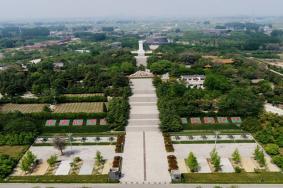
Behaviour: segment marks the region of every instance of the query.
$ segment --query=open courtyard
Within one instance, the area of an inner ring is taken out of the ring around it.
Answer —
[[[174,144],[175,153],[173,153],[177,156],[179,166],[182,173],[187,173],[190,171],[185,162],[187,158],[189,153],[192,152],[196,157],[199,163],[199,173],[212,173],[213,171],[209,163],[210,153],[215,147],[219,155],[221,160],[221,172],[231,173],[235,172],[232,161],[231,157],[233,152],[238,148],[241,158],[241,162],[240,166],[247,172],[253,172],[257,169],[261,168],[254,158],[254,152],[257,146],[257,143],[224,143],[220,144]],[[267,171],[275,172],[279,172],[281,170],[277,166],[271,163],[271,157],[265,154],[267,165]]]
[[[51,175],[71,175],[72,168],[71,164],[75,158],[79,157],[81,159],[79,167],[77,170],[77,175],[87,175],[104,174],[108,174],[109,171],[112,165],[112,162],[115,155],[115,146],[107,145],[108,146],[102,145],[90,145],[86,146],[67,146],[62,156],[59,151],[52,146],[34,146],[30,147],[29,151],[31,151],[37,158],[39,162],[38,164],[30,175],[39,176],[48,174]],[[52,155],[58,155],[58,162],[54,170],[53,168],[51,173],[47,161]],[[96,153],[100,152],[103,157],[104,161],[103,167],[99,167],[99,169],[96,169],[95,161]],[[15,176],[23,176],[27,175],[18,167],[12,175]]]

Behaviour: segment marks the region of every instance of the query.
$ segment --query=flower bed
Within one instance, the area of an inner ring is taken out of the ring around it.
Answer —
[[[243,122],[242,121],[240,117],[232,117],[230,118],[232,122],[233,123],[239,124]]]
[[[65,120],[60,120],[59,125],[60,126],[69,126],[70,122],[70,120],[64,119]]]
[[[230,123],[227,117],[217,117],[217,122],[221,124],[223,124]]]
[[[171,155],[167,156],[167,157],[169,169],[168,168],[169,173],[171,170],[178,170],[179,169],[178,166],[176,158],[176,156],[172,155]]]
[[[88,119],[86,123],[87,126],[92,126],[97,124],[97,120],[95,119]]]
[[[122,157],[120,156],[115,156],[113,161],[112,166],[113,168],[117,168],[120,169],[122,165]]]
[[[165,148],[167,152],[174,152],[174,149],[171,138],[169,134],[163,134],[164,141],[165,145]]]
[[[214,124],[215,123],[215,119],[212,117],[204,117],[203,120],[205,124]]]
[[[74,119],[72,123],[73,126],[82,126],[84,122],[84,120],[82,119]]]
[[[200,118],[198,117],[194,117],[190,118],[191,125],[192,124],[201,124],[202,123]]]
[[[57,121],[58,120],[53,119],[49,119],[48,121],[47,119],[45,126],[55,126]]]
[[[117,138],[116,146],[115,151],[117,153],[122,153],[124,148],[125,137],[124,133],[123,135],[118,135]]]

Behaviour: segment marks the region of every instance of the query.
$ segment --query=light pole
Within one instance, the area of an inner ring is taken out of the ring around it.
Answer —
[[[71,147],[71,151],[72,149],[72,135],[74,134],[70,133],[67,133],[68,139],[69,139],[69,143]]]
[[[216,147],[218,136],[220,133],[220,131],[216,131],[214,132],[215,134],[215,150],[216,148]]]

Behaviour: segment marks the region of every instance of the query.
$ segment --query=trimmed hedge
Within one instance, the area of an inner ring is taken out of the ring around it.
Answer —
[[[182,174],[182,179],[181,183],[206,183],[211,184],[209,183],[222,184],[282,184],[283,182],[283,174],[279,172],[271,172],[251,173],[243,172],[241,173],[188,173]]]
[[[64,126],[58,127],[60,126],[49,127],[45,127],[43,128],[43,132],[48,133],[91,133],[104,132],[111,131],[111,130],[110,126],[104,125],[96,125],[94,126]]]
[[[5,181],[2,182],[11,183],[118,183],[118,181],[111,181],[108,179],[108,175],[79,175],[81,176],[75,175],[70,175],[66,176],[11,176]]]
[[[72,96],[59,96],[55,99],[57,103],[61,103],[76,102],[107,102],[107,97],[103,96],[90,96],[86,97]],[[13,97],[15,98],[5,98],[0,100],[0,103],[7,103],[26,104],[30,104],[43,103],[47,103],[51,104],[54,102],[54,98],[52,97],[42,97],[30,99],[18,97]]]
[[[39,113],[34,113],[26,114],[26,116],[31,117],[35,119],[69,119],[78,119],[95,118],[105,118],[107,113],[103,112],[99,113],[53,113],[45,112],[41,112]]]
[[[205,141],[200,141],[201,140],[197,141],[174,141],[171,143],[176,144],[213,144],[216,142],[212,140],[207,141],[203,140]],[[232,140],[217,140],[217,143],[255,143],[255,141],[253,140],[234,140],[236,141]]]
[[[183,125],[183,129],[186,130],[213,130],[220,129],[218,130],[233,129],[240,129],[240,127],[239,127],[234,124],[230,123],[231,124],[199,124],[191,125],[193,124]]]

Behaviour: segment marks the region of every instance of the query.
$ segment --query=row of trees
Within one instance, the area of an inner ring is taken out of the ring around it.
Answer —
[[[109,110],[107,114],[107,120],[111,128],[111,129],[118,130],[124,130],[124,128],[127,124],[128,120],[130,107],[127,98],[118,97],[114,97],[109,103]]]
[[[195,155],[191,152],[190,152],[186,160],[186,163],[190,169],[191,172],[198,172],[199,168],[199,164]],[[217,171],[221,170],[220,155],[219,157],[218,153],[215,148],[210,152],[210,161],[213,166],[215,171],[217,172]],[[241,161],[241,157],[238,149],[234,149],[236,150],[233,152],[231,157],[234,163],[239,165]]]

